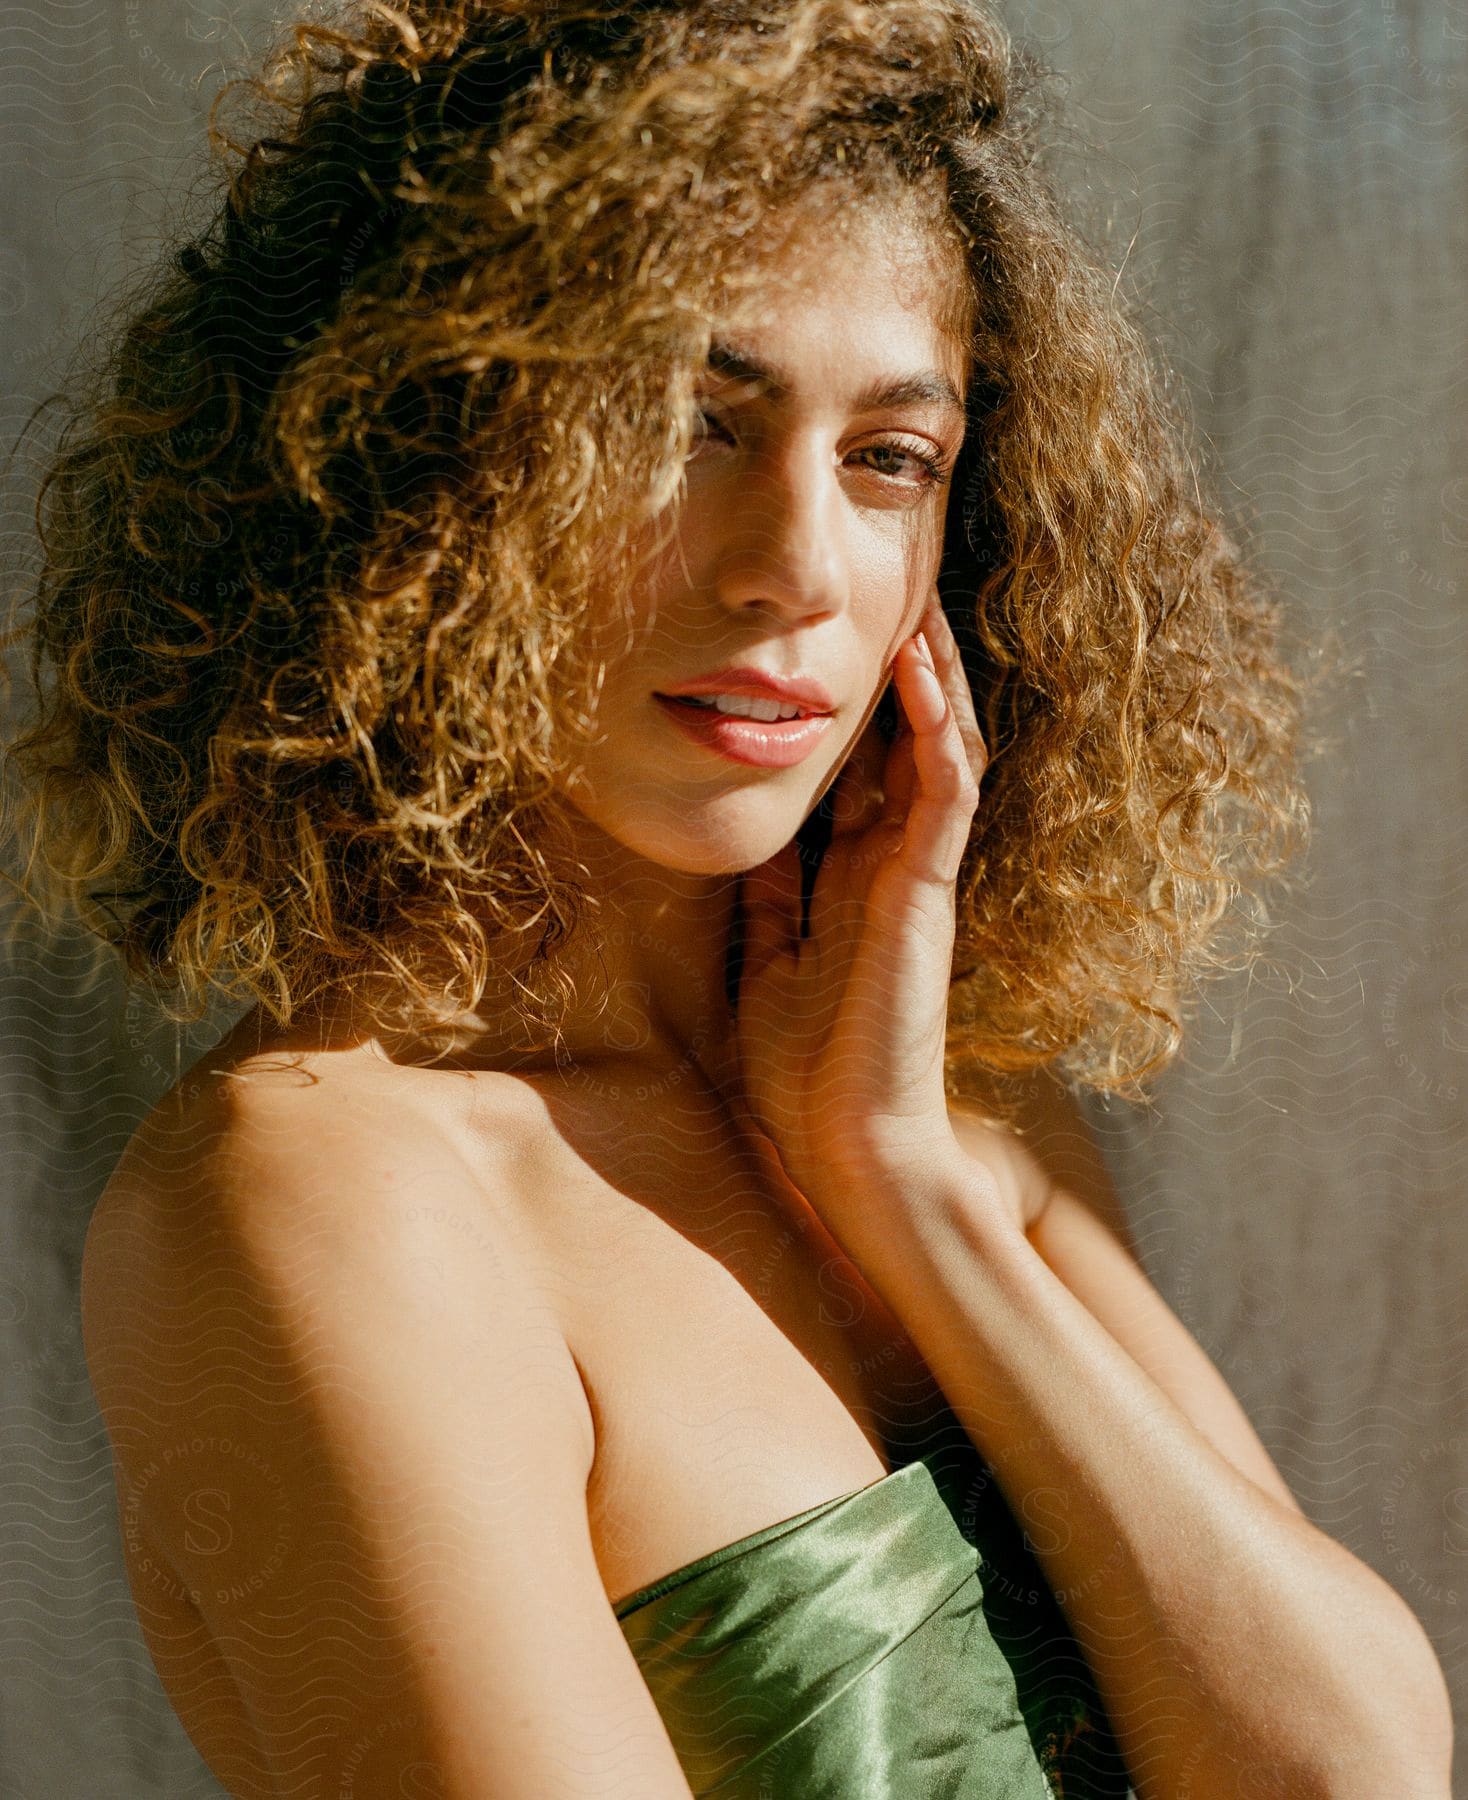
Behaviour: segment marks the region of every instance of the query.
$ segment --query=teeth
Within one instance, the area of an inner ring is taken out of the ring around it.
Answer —
[[[799,705],[782,705],[772,700],[756,699],[744,696],[719,695],[708,697],[688,696],[694,703],[707,708],[716,708],[724,715],[745,717],[764,722],[793,719],[802,715]]]

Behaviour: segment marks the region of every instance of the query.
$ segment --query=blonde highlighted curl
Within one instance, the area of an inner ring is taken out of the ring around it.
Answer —
[[[281,1023],[328,988],[392,993],[380,1016],[438,1042],[484,995],[492,939],[524,934],[548,987],[523,989],[532,1013],[555,992],[553,950],[593,912],[543,808],[590,728],[603,674],[580,653],[589,606],[635,581],[641,529],[675,498],[692,439],[694,385],[719,308],[753,285],[775,221],[818,201],[833,227],[858,198],[918,200],[968,276],[972,326],[968,433],[948,507],[941,594],[965,653],[992,759],[959,885],[949,1070],[1055,1068],[1094,1089],[1127,1091],[1175,1054],[1190,989],[1249,947],[1261,910],[1245,905],[1300,840],[1306,810],[1294,771],[1298,689],[1277,646],[1276,612],[1203,502],[1181,428],[1107,273],[1065,224],[1037,164],[1038,86],[995,19],[971,0],[450,0],[340,6],[289,27],[255,76],[229,83],[211,113],[210,140],[228,179],[214,216],[148,275],[75,392],[37,501],[43,560],[24,622],[38,709],[6,750],[30,890],[50,909],[68,905],[185,1019],[217,993],[261,1003]]]

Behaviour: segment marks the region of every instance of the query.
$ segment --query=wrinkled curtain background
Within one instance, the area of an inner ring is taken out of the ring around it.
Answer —
[[[1317,826],[1309,883],[1285,906],[1271,967],[1242,990],[1217,990],[1151,1113],[1098,1109],[1094,1115],[1151,1277],[1225,1373],[1311,1518],[1392,1582],[1423,1619],[1459,1696],[1468,1689],[1468,1472],[1464,1087],[1468,1085],[1468,899],[1463,864],[1468,481],[1465,477],[1468,17],[1453,0],[1040,0],[1006,9],[1070,82],[1069,168],[1082,215],[1108,232],[1184,379],[1226,503],[1286,592],[1298,635],[1346,665],[1320,717],[1326,747],[1311,771]],[[121,1572],[108,1450],[88,1389],[77,1329],[77,1275],[88,1212],[138,1117],[229,1021],[225,1015],[178,1040],[76,944],[12,951],[0,971],[0,1792],[25,1800],[218,1794],[165,1701],[140,1638]],[[8,447],[107,283],[151,253],[161,205],[197,152],[207,98],[271,26],[268,0],[75,0],[9,7],[0,18],[0,80],[10,165],[0,244],[4,438]],[[32,453],[23,451],[4,483],[6,561],[27,554]]]

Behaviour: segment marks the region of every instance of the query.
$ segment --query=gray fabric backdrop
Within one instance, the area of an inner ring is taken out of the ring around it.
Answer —
[[[1425,1622],[1458,1695],[1468,1681],[1468,1432],[1465,1422],[1464,1084],[1468,1084],[1468,897],[1462,875],[1468,496],[1463,460],[1468,17],[1450,0],[1041,0],[1008,10],[1071,81],[1073,181],[1087,215],[1110,229],[1188,386],[1228,502],[1285,588],[1298,632],[1352,667],[1323,714],[1327,746],[1311,771],[1318,825],[1309,883],[1284,912],[1272,972],[1214,1000],[1152,1111],[1095,1114],[1151,1277],[1225,1372],[1310,1516],[1393,1583]],[[76,1325],[78,1262],[90,1206],[143,1109],[227,1022],[224,1015],[178,1042],[77,945],[15,949],[1,970],[0,1443],[0,1790],[21,1800],[218,1794],[165,1702],[139,1636],[120,1571],[109,1458],[85,1378]],[[6,446],[108,281],[151,251],[161,207],[197,147],[207,95],[271,21],[267,0],[71,0],[0,13],[0,69],[10,169],[0,256]],[[25,557],[31,460],[24,454],[5,484],[6,558]]]

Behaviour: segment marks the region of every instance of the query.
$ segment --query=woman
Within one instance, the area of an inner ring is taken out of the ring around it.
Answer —
[[[1263,602],[1207,512],[1133,334],[1044,196],[1003,33],[967,0],[549,6],[363,4],[292,33],[268,66],[225,205],[130,316],[47,481],[35,641],[43,712],[13,750],[50,883],[184,1009],[218,988],[251,1008],[140,1127],[97,1209],[83,1273],[88,1360],[116,1456],[122,1538],[139,1615],[170,1699],[233,1794],[962,1796],[1446,1793],[1450,1737],[1442,1677],[1416,1620],[1381,1580],[1305,1520],[1220,1377],[1145,1280],[1065,1085],[1129,1094],[1176,1051],[1186,986],[1222,957],[1230,901],[1283,857],[1303,810],[1289,767],[1294,697]]]

